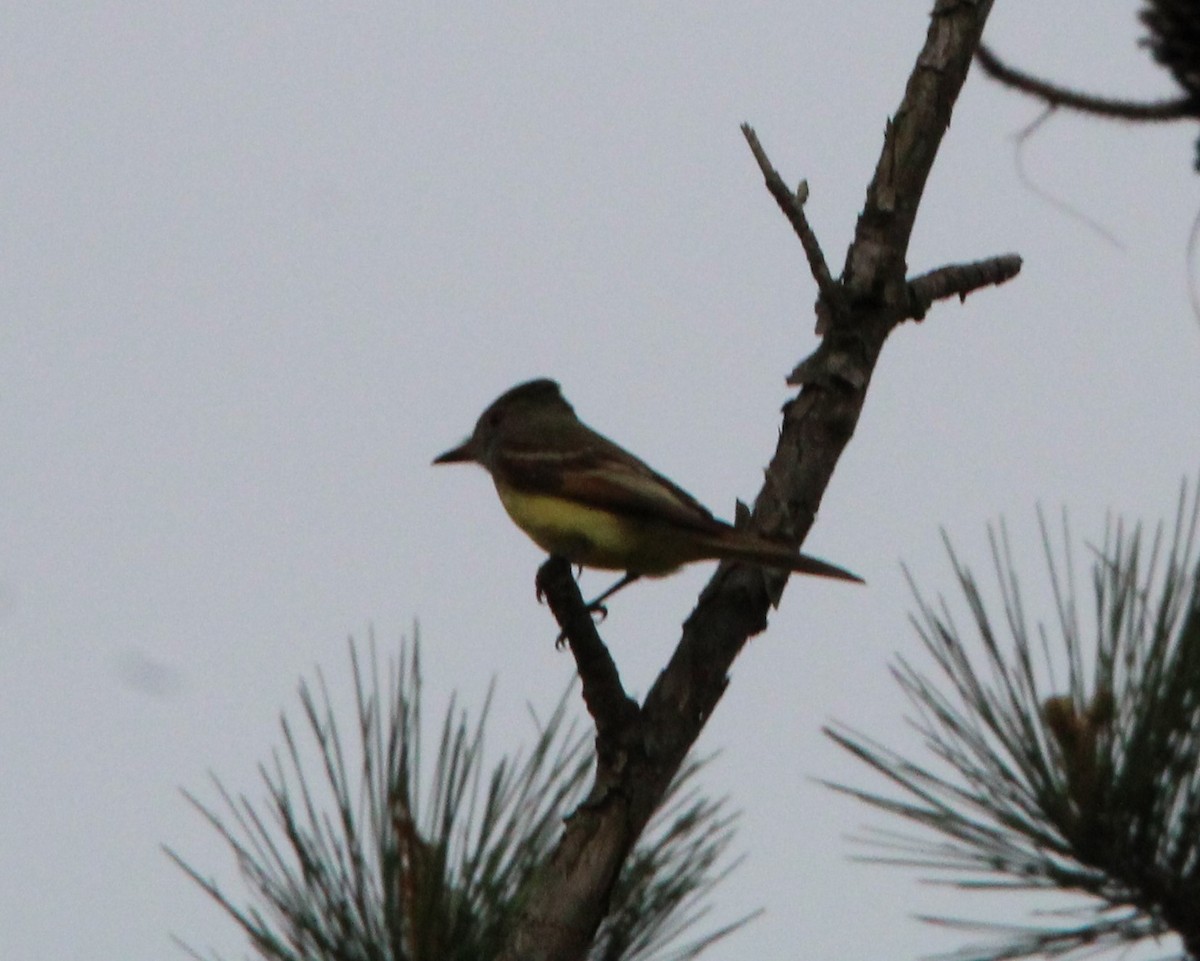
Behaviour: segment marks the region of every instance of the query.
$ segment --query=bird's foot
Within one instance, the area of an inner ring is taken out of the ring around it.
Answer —
[[[590,603],[585,609],[593,618],[597,624],[603,622],[606,618],[608,614],[608,610],[607,606],[597,600]],[[567,641],[567,635],[565,631],[561,631],[557,637],[555,643],[556,650],[562,650]]]

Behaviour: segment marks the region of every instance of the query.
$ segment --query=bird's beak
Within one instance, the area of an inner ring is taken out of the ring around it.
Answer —
[[[433,460],[434,465],[440,464],[470,462],[478,460],[472,438],[468,438],[462,444],[443,453]]]

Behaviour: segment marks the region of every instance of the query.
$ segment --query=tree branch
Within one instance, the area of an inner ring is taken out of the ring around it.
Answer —
[[[951,265],[935,269],[910,280],[908,284],[909,319],[922,320],[929,308],[935,301],[957,296],[961,303],[971,293],[983,287],[1003,284],[1017,275],[1022,267],[1022,258],[1015,254],[1007,254],[969,263]]]
[[[1197,117],[1198,105],[1193,99],[1185,97],[1147,103],[1095,96],[1060,86],[1009,66],[985,45],[981,45],[976,52],[976,59],[986,74],[1001,83],[1041,101],[1051,108],[1064,107],[1079,112],[1135,122],[1162,122]]]
[[[769,160],[754,130],[749,124],[743,123],[741,129],[764,177],[767,188],[792,226],[800,240],[809,263],[810,269],[823,299],[836,309],[840,292],[837,284],[832,277],[817,239],[808,222],[803,208],[808,196],[807,182],[803,180],[795,194],[790,190]],[[824,329],[819,323],[817,333],[823,333]]]
[[[923,189],[991,7],[991,0],[936,0],[928,34],[895,117],[887,128],[884,146],[831,307],[843,299],[846,312],[835,314],[819,350],[808,360],[810,377],[797,398],[785,406],[779,442],[754,508],[754,523],[760,531],[801,544],[808,532],[835,466],[858,421],[870,377],[888,333],[909,309],[904,257]],[[749,638],[765,628],[769,609],[782,592],[787,576],[752,566],[722,563],[686,622],[678,648],[644,701],[639,741],[628,745],[617,781],[571,817],[556,851],[542,870],[501,961],[579,961],[604,915],[614,878],[726,688],[729,667]]]
[[[536,584],[539,598],[544,597],[561,628],[575,660],[582,685],[583,699],[597,729],[598,782],[601,768],[610,763],[619,763],[615,757],[629,727],[640,721],[640,707],[625,692],[615,664],[597,631],[591,614],[584,602],[572,573],[570,563],[561,557],[551,556],[538,570]]]

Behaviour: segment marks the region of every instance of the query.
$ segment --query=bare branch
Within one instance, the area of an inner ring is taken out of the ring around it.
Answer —
[[[778,445],[753,511],[756,529],[799,545],[807,535],[836,464],[857,423],[871,375],[889,331],[904,317],[908,304],[905,264],[909,238],[923,190],[992,4],[990,0],[936,0],[927,37],[885,141],[840,282],[846,313],[831,325],[811,363],[811,379],[785,408]],[[740,564],[722,563],[685,624],[677,650],[643,702],[640,740],[627,743],[617,781],[571,817],[559,846],[542,870],[501,961],[579,961],[602,918],[619,867],[653,813],[725,689],[729,667],[749,638],[766,627],[768,612],[786,583],[786,575]],[[840,371],[817,369],[832,363],[836,358]],[[784,212],[792,219],[794,202],[788,201]]]
[[[799,189],[795,194],[789,189],[767,156],[754,130],[749,124],[743,123],[741,129],[764,177],[767,188],[791,224],[801,242],[822,298],[835,310],[840,302],[840,289],[832,277],[817,239],[804,213],[804,204],[808,195],[807,183],[802,181]]]
[[[908,294],[910,305],[910,319],[922,320],[930,306],[936,301],[956,296],[962,301],[972,292],[986,286],[1000,285],[1015,277],[1021,269],[1023,259],[1017,254],[1007,254],[969,263],[951,265],[935,269],[912,279],[908,284]]]
[[[614,760],[624,731],[640,719],[640,708],[625,692],[615,664],[597,631],[591,615],[583,600],[568,561],[553,555],[539,568],[536,579],[538,595],[545,598],[562,630],[576,662],[583,689],[583,698],[597,729],[598,775],[608,760]]]
[[[981,45],[976,52],[976,59],[986,74],[1001,83],[1035,98],[1054,108],[1063,107],[1080,112],[1135,122],[1163,122],[1196,117],[1199,108],[1195,101],[1187,97],[1146,103],[1092,95],[1066,88],[1018,70],[1005,63],[986,45]]]

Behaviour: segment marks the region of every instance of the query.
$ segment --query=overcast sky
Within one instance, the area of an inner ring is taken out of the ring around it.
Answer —
[[[210,800],[209,770],[235,790],[261,797],[255,766],[279,741],[277,718],[318,665],[347,697],[346,638],[373,631],[387,650],[421,624],[429,714],[439,717],[452,689],[473,709],[496,678],[491,744],[497,756],[532,740],[526,704],[548,711],[573,669],[532,586],[540,553],[509,524],[481,470],[429,466],[503,389],[535,375],[555,376],[583,418],[662,469],[724,517],[754,495],[774,445],[787,372],[813,348],[813,283],[737,129],[748,120],[787,180],[809,179],[809,214],[833,267],[840,269],[885,127],[925,34],[929,4],[833,3],[5,4],[0,31],[0,713],[0,958],[139,961],[183,956],[168,936],[243,956],[239,932],[159,851],[168,842],[206,873],[232,878],[229,854],[177,793],[183,786]],[[844,835],[877,818],[813,784],[816,776],[871,782],[818,733],[833,718],[904,743],[903,706],[886,670],[895,651],[916,652],[901,561],[929,591],[952,590],[939,529],[983,572],[988,522],[1005,515],[1029,580],[1041,571],[1035,508],[1068,506],[1080,540],[1100,540],[1107,510],[1154,520],[1171,513],[1181,478],[1197,476],[1200,328],[1188,304],[1185,244],[1199,205],[1191,126],[1145,128],[1057,117],[1026,144],[1020,161],[1037,187],[1103,224],[1119,247],[1021,182],[1014,139],[1039,108],[972,74],[922,203],[908,262],[913,271],[1015,250],[1026,259],[1020,278],[899,329],[885,348],[856,434],[832,481],[806,549],[862,573],[868,588],[794,579],[768,631],[748,645],[700,745],[720,752],[704,783],[744,812],[737,846],[748,860],[718,894],[723,918],[762,906],[766,914],[709,958],[910,958],[960,942],[911,918],[938,909],[1005,916],[992,897],[956,898],[900,871],[850,862]],[[1012,61],[1081,87],[1134,97],[1173,96],[1171,83],[1137,46],[1134,2],[998,2],[988,37]],[[602,628],[629,688],[642,695],[665,663],[709,565],[621,594]]]

